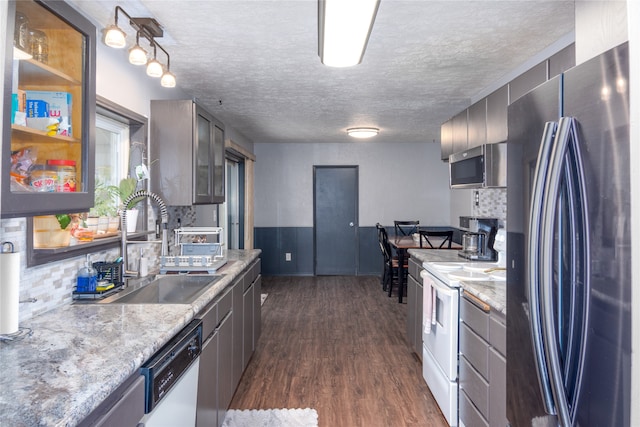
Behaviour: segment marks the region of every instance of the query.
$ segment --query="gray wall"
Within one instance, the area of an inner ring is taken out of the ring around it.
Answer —
[[[323,144],[267,144],[255,143],[256,164],[255,203],[255,227],[313,227],[313,165],[359,165],[359,226],[374,226],[377,222],[391,224],[398,219],[416,219],[426,225],[449,225],[449,194],[447,165],[440,161],[440,144],[426,143],[402,144],[382,144],[371,142],[359,142],[350,144],[327,143]]]
[[[263,250],[263,273],[274,275],[310,275],[314,274],[313,255],[313,165],[359,165],[359,184],[358,275],[380,274],[382,263],[375,227],[377,222],[387,226],[400,219],[418,219],[422,225],[437,226],[450,226],[450,191],[448,187],[448,166],[440,160],[440,145],[431,143],[399,144],[384,144],[366,141],[349,144],[255,144],[256,163],[255,204],[255,246]],[[285,261],[285,253],[291,253],[291,261]]]

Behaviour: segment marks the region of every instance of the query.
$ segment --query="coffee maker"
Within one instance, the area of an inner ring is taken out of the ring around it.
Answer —
[[[459,218],[460,224],[460,229],[464,230],[462,237],[462,250],[457,254],[465,259],[483,261],[497,261],[497,252],[494,248],[494,242],[498,227],[498,219],[494,218],[485,218],[462,216]]]

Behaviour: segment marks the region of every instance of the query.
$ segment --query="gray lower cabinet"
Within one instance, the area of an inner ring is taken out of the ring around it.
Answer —
[[[242,352],[243,370],[245,370],[253,351],[253,325],[254,319],[253,315],[254,307],[254,285],[251,281],[248,285],[245,283],[245,289],[243,293],[243,354]]]
[[[230,310],[227,315],[222,319],[218,328],[218,403],[218,426],[222,425],[228,408],[230,404],[237,385],[233,383],[233,373],[232,369],[233,353],[232,313]]]
[[[248,267],[246,275],[244,276],[243,307],[243,347],[242,356],[243,370],[245,369],[251,357],[260,334],[261,310],[261,277],[260,272],[261,268],[260,259],[258,259]]]
[[[491,347],[489,353],[489,370],[490,380],[489,421],[491,426],[504,426],[509,425],[506,416],[506,320],[505,316],[492,310],[490,314],[490,341]]]
[[[197,400],[196,423],[196,427],[215,426],[219,426],[218,419],[217,378],[218,356],[218,349],[219,335],[218,331],[215,331],[204,341],[200,358]]]
[[[232,324],[233,344],[232,342],[233,350],[232,375],[234,387],[238,385],[244,370],[243,355],[243,342],[244,330],[243,326],[244,320],[244,304],[243,300],[244,286],[244,279],[247,273],[242,273],[236,280],[233,285],[233,315]]]
[[[492,310],[490,306],[464,291],[460,306],[460,343],[459,376],[460,380],[459,413],[460,421],[466,426],[506,426],[506,363],[505,359],[506,335],[506,329],[503,315]]]
[[[259,338],[261,334],[261,310],[262,278],[259,274],[255,280],[254,284],[254,288],[253,329],[253,350],[255,351],[257,344]]]
[[[196,415],[196,426],[201,427],[219,426],[223,422],[226,409],[230,402],[230,397],[235,389],[231,382],[231,332],[232,304],[232,287],[227,287],[222,294],[200,312],[199,316],[203,321],[203,343],[199,369],[197,410]]]
[[[408,311],[407,316],[407,338],[413,351],[422,359],[422,324],[423,302],[423,287],[420,273],[423,269],[421,264],[420,264],[410,257],[409,262],[409,275],[407,281],[407,307]]]
[[[133,375],[128,379],[106,399],[88,416],[83,421],[78,424],[79,427],[109,427],[136,426],[144,414],[145,384],[144,377],[138,373]]]
[[[231,400],[253,351],[254,331],[260,329],[260,316],[256,320],[253,315],[254,311],[253,289],[260,286],[260,260],[258,259],[248,267],[211,303],[197,315],[203,320],[203,348],[200,360],[196,427],[212,427],[222,425]],[[245,344],[248,340],[250,344],[245,353]],[[245,283],[251,284],[248,294]],[[248,295],[252,296],[250,300],[244,300]],[[247,313],[252,314],[247,319]]]

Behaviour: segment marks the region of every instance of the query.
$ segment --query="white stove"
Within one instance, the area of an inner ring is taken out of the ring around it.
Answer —
[[[506,246],[498,243],[499,259],[497,263],[477,262],[424,262],[421,274],[423,281],[423,376],[447,421],[450,426],[458,426],[458,364],[459,342],[459,290],[461,281],[483,281],[504,280],[503,256]],[[499,242],[505,236],[499,232],[495,240]]]

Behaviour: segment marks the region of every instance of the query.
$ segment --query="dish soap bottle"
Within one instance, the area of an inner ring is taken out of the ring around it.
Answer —
[[[81,268],[78,272],[77,281],[77,292],[95,292],[97,284],[97,271],[92,265],[89,254],[87,254],[86,259],[85,266]]]

